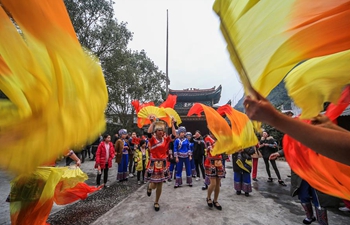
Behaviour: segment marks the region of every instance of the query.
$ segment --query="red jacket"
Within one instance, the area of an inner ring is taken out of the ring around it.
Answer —
[[[100,164],[101,169],[104,169],[106,164],[106,150],[105,143],[103,140],[99,145],[97,150],[95,160],[96,158],[95,167],[96,169]],[[109,143],[109,153],[108,164],[108,168],[111,168],[112,166],[112,159],[114,158],[115,154],[115,150],[113,145],[110,141]]]

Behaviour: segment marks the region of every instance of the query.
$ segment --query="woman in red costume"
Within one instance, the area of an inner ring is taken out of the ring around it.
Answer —
[[[169,178],[169,174],[168,169],[166,163],[169,143],[175,139],[176,133],[174,125],[174,120],[172,120],[172,135],[164,137],[165,133],[166,125],[164,121],[155,121],[155,117],[151,116],[150,119],[152,123],[151,124],[148,129],[148,135],[150,154],[150,159],[146,171],[145,179],[149,181],[147,189],[147,195],[151,197],[152,190],[156,189],[156,196],[154,206],[155,211],[159,211],[160,207],[159,200],[162,190],[163,181],[167,180]]]
[[[218,198],[220,190],[221,178],[225,177],[225,171],[222,162],[222,156],[220,155],[212,156],[211,151],[215,143],[214,139],[208,135],[205,139],[205,143],[207,144],[207,156],[204,164],[205,168],[206,177],[210,178],[210,183],[208,187],[207,196],[207,203],[209,207],[213,207],[213,206],[219,210],[222,210],[222,206],[218,203]],[[211,196],[212,192],[214,192],[214,196],[213,200],[211,200]]]

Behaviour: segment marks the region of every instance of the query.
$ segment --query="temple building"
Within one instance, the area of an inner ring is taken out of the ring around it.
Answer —
[[[187,116],[187,113],[194,103],[201,103],[215,108],[215,104],[219,102],[221,97],[222,85],[216,88],[215,86],[211,88],[207,89],[201,89],[191,88],[180,90],[175,90],[169,89],[169,94],[173,95],[177,95],[177,102],[175,106],[175,109],[180,116],[183,123],[179,126],[185,126],[188,132],[194,133],[196,130],[200,130],[202,135],[208,134],[209,131],[207,127],[206,119],[203,113],[202,117],[197,117],[197,114],[190,117]]]

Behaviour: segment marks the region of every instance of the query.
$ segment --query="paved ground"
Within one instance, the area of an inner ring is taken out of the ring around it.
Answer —
[[[163,185],[163,192],[160,201],[161,208],[159,212],[154,212],[153,205],[155,194],[154,192],[150,198],[146,194],[146,185],[142,185],[139,189],[120,202],[105,214],[98,218],[92,224],[171,224],[238,224],[251,225],[281,224],[292,225],[301,224],[304,217],[304,213],[297,199],[289,197],[290,179],[286,176],[290,174],[290,170],[287,163],[282,161],[276,162],[279,168],[282,176],[288,186],[284,187],[279,185],[276,180],[272,183],[266,183],[267,177],[263,161],[259,160],[258,182],[253,182],[253,192],[250,197],[241,196],[237,196],[233,188],[232,168],[229,163],[227,167],[227,178],[223,180],[219,200],[224,210],[219,211],[214,208],[210,209],[207,205],[205,200],[206,196],[206,191],[201,191],[202,181],[194,181],[193,187],[184,186],[177,189],[173,188],[174,183],[167,183]],[[0,202],[0,225],[5,225],[10,224],[9,217],[8,204],[4,202],[9,191],[9,177],[2,172],[0,174],[0,191],[1,195]],[[350,213],[339,212],[336,208],[329,208],[328,216],[330,224],[341,225],[350,224]],[[96,176],[92,161],[86,161],[80,168],[89,175],[88,184],[93,185]],[[65,206],[54,206],[51,214],[53,218],[56,213],[60,213]],[[115,179],[115,166],[111,171],[109,179],[113,183]],[[77,219],[70,223],[73,224],[84,224]],[[273,178],[275,176],[272,170]],[[113,186],[118,184],[114,183]]]

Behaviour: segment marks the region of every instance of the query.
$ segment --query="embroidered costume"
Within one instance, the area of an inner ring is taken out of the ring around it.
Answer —
[[[162,182],[168,179],[169,179],[169,172],[167,166],[167,162],[166,164],[167,158],[168,147],[171,140],[172,140],[170,136],[164,137],[163,136],[161,140],[156,139],[155,137],[150,134],[149,138],[150,154],[150,159],[148,163],[146,172],[145,179],[153,183],[157,183]]]
[[[205,143],[206,141],[208,148],[207,146],[208,151],[207,152],[207,156],[204,164],[205,168],[205,173],[208,178],[218,177],[220,178],[224,178],[225,174],[225,170],[222,163],[222,156],[220,155],[213,156],[211,153],[211,150],[213,146],[214,142],[214,141],[211,137],[207,136],[205,139]]]
[[[117,181],[121,182],[122,181],[126,181],[128,178],[128,171],[129,155],[128,151],[129,147],[127,140],[124,138],[118,139],[115,146],[116,156],[117,154],[116,161],[118,164],[118,170],[117,177]],[[126,129],[122,129],[120,130],[119,131],[119,136],[121,137],[127,135],[127,131]]]
[[[186,173],[186,177],[187,177],[186,181],[188,185],[192,186],[192,182],[191,165],[189,157],[192,156],[192,151],[190,148],[190,144],[189,140],[185,137],[180,138],[180,137],[175,140],[174,145],[174,156],[178,158],[179,160],[176,166],[176,179],[174,188],[175,187],[176,188],[182,185],[182,174],[183,166],[185,163]],[[183,131],[185,133],[186,131],[184,127],[179,127],[178,131],[180,135]]]

